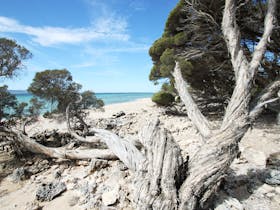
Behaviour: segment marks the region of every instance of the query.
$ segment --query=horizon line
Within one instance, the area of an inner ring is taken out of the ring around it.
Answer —
[[[125,92],[98,92],[92,91],[96,94],[118,94],[133,93],[156,93],[154,92],[141,92],[135,91],[129,92],[123,91]],[[10,89],[12,90],[9,89],[8,91],[14,91],[14,92],[18,91],[19,92],[23,92],[31,94],[32,93],[30,93],[26,90],[16,90]]]

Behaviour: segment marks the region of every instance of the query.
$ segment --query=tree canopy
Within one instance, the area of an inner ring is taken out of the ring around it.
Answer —
[[[83,110],[84,109],[90,108],[92,107],[99,108],[103,106],[104,106],[104,103],[101,99],[97,99],[97,98],[94,92],[89,90],[85,91],[81,93],[82,98],[82,102],[81,100],[80,104]]]
[[[16,75],[18,70],[24,68],[23,61],[32,57],[32,54],[24,47],[16,43],[16,41],[4,38],[0,38],[0,75],[1,77],[10,78]]]
[[[53,70],[46,70],[41,72],[37,72],[33,80],[28,89],[29,92],[38,97],[45,100],[50,101],[53,105],[56,101],[57,105],[57,111],[60,113],[64,113],[68,104],[77,100],[80,91],[83,86],[75,82],[74,83],[71,73],[67,69],[63,69],[59,70],[55,69]],[[83,99],[80,105],[82,109],[93,107],[99,107],[104,105],[103,101],[96,98],[94,92],[90,91],[86,91],[81,94]]]
[[[20,45],[16,43],[16,41],[5,38],[0,38],[0,79],[7,78],[11,78],[17,75],[17,71],[24,68],[23,61],[32,57],[32,54],[25,47]],[[8,87],[8,85],[0,86],[0,99],[1,97],[0,106],[0,122],[3,118],[8,119],[11,117],[21,117],[27,104],[25,103],[18,103],[15,96],[8,91]]]
[[[4,118],[8,118],[12,116],[12,114],[11,110],[16,108],[17,106],[17,101],[15,96],[8,91],[8,86],[6,85],[2,86],[0,86],[0,99],[1,97],[0,104],[0,121]]]
[[[176,6],[169,14],[162,37],[154,42],[149,51],[151,57],[154,65],[151,70],[149,80],[156,82],[162,79],[168,79],[164,84],[166,89],[167,84],[174,87],[174,79],[171,73],[175,65],[175,59],[179,62],[184,79],[190,84],[192,91],[206,99],[220,99],[225,102],[231,94],[233,89],[235,77],[231,70],[232,66],[223,36],[221,24],[222,20],[221,18],[224,7],[224,1],[220,0],[216,1],[210,0],[199,1],[185,0],[180,0]],[[247,57],[250,59],[251,53],[258,42],[260,36],[263,32],[263,22],[267,5],[267,1],[259,0],[253,0],[249,1],[239,0],[237,3],[238,7],[237,12],[237,19],[241,30],[242,44]],[[274,29],[267,51],[255,79],[253,92],[257,93],[273,79],[280,75],[279,57],[280,35],[279,27]],[[280,10],[278,7],[277,18],[280,21]],[[174,88],[169,88],[169,90],[174,90]]]
[[[46,100],[51,102],[52,106],[57,101],[57,108],[59,112],[64,112],[69,102],[76,98],[75,94],[80,90],[82,86],[80,84],[73,82],[71,73],[68,70],[64,69],[59,70],[55,69],[56,70],[46,70],[41,72],[37,72],[32,82],[28,88],[28,92],[29,92],[38,97]]]

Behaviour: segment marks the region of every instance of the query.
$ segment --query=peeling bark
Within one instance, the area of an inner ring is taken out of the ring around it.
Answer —
[[[174,72],[175,86],[182,100],[186,105],[188,116],[205,140],[205,144],[194,154],[190,154],[190,159],[184,160],[181,154],[181,150],[168,131],[160,127],[158,120],[150,121],[138,135],[145,154],[138,150],[133,142],[123,139],[111,132],[103,129],[93,128],[90,132],[94,133],[96,137],[81,137],[71,129],[69,115],[69,106],[67,110],[67,119],[69,132],[79,141],[88,142],[94,142],[98,139],[107,145],[108,150],[93,149],[89,150],[68,150],[64,148],[48,148],[33,141],[27,136],[20,132],[6,131],[13,132],[17,137],[17,141],[32,152],[45,154],[51,157],[75,159],[99,158],[106,159],[118,157],[124,164],[134,172],[134,184],[133,201],[137,209],[168,209],[194,210],[199,206],[203,206],[218,186],[220,182],[239,152],[238,145],[240,141],[245,134],[253,120],[259,115],[265,104],[276,100],[270,98],[279,90],[280,84],[277,80],[265,90],[254,107],[250,112],[251,89],[253,80],[259,65],[264,55],[269,38],[272,32],[276,5],[276,0],[268,0],[268,7],[263,35],[258,44],[253,54],[250,63],[246,58],[240,44],[240,32],[236,22],[236,0],[226,0],[222,26],[223,32],[231,58],[236,80],[236,85],[225,114],[221,128],[214,130],[196,105],[187,89],[188,85],[183,79],[179,65],[176,61]]]
[[[203,114],[202,114],[197,105],[192,98],[188,90],[188,86],[187,82],[183,79],[178,61],[176,63],[173,74],[175,81],[175,87],[179,93],[181,99],[184,103],[187,109],[187,112],[188,116],[201,135],[206,138],[210,136],[211,132],[210,128],[211,126],[209,122]]]
[[[135,176],[134,188],[135,188],[133,196],[135,205],[137,209],[164,209],[169,210],[178,209],[179,199],[178,189],[186,175],[187,168],[182,156],[180,148],[174,141],[172,137],[168,131],[159,127],[157,120],[149,123],[142,131],[139,135],[141,143],[145,146],[146,150],[145,153],[147,160],[139,167],[141,167]]]
[[[109,150],[105,149],[104,150],[100,149],[93,149],[77,150],[79,149],[69,150],[65,147],[55,148],[47,147],[36,142],[25,135],[20,131],[3,128],[2,131],[6,133],[7,135],[11,135],[11,134],[15,136],[14,140],[19,144],[25,149],[31,152],[38,154],[43,154],[50,157],[54,158],[63,159],[105,159],[109,160],[116,159],[118,158]]]

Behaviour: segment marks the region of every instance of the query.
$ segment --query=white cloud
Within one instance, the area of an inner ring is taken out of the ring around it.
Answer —
[[[0,16],[0,32],[11,33],[20,33],[32,36],[32,40],[44,46],[49,46],[59,44],[72,44],[93,41],[109,40],[120,41],[126,41],[130,38],[127,32],[127,23],[125,19],[118,17],[113,16],[101,17],[92,23],[89,27],[74,28],[50,27],[52,26],[35,27],[22,24],[16,20],[6,17]]]

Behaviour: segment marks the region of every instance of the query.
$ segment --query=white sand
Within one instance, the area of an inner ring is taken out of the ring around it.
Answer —
[[[195,152],[203,143],[195,129],[187,117],[171,116],[161,114],[162,110],[155,105],[149,98],[124,103],[108,105],[104,107],[105,111],[88,110],[89,112],[88,121],[101,118],[110,118],[114,114],[123,111],[130,116],[131,124],[122,126],[119,134],[123,133],[135,135],[142,127],[144,122],[156,116],[160,118],[161,126],[167,128],[172,134],[175,140],[184,151],[183,155],[193,155]],[[249,130],[241,142],[240,146],[242,153],[241,158],[233,163],[231,167],[237,175],[245,175],[251,168],[260,169],[265,167],[265,160],[268,155],[279,150],[280,142],[279,136],[280,132],[280,127],[275,125],[270,128],[256,128]],[[16,209],[20,210],[24,209],[27,203],[32,203],[35,198],[35,193],[38,187],[35,181],[26,181],[20,185],[11,183],[6,177],[0,184],[0,210]],[[61,131],[66,131],[66,126],[65,119],[50,120],[41,117],[39,121],[27,127],[27,132],[32,134],[33,132],[46,130],[58,129]],[[74,191],[71,190],[71,186],[68,184],[68,190],[62,195],[50,202],[43,203],[45,209],[53,210],[54,209],[81,209],[77,204],[73,207],[69,205],[69,201],[75,196]],[[82,166],[64,171],[65,177],[65,181],[73,179],[73,173],[77,176],[84,173],[86,168]],[[257,190],[262,190],[266,193],[275,192],[280,192],[280,187],[277,186],[273,187],[264,184]],[[276,201],[271,201],[270,209],[280,209],[280,193],[276,193],[273,199]],[[49,170],[39,174],[37,178],[44,180],[52,177],[53,170]],[[110,175],[108,171],[103,174],[102,170],[95,172],[94,177],[88,177],[88,179],[95,179],[100,172],[101,176],[97,179],[103,179]],[[258,202],[259,197],[253,198]],[[69,174],[70,178],[66,179]]]
[[[117,113],[121,111],[123,111],[127,114],[135,113],[137,114],[141,112],[151,112],[156,109],[156,105],[152,102],[150,98],[143,98],[145,99],[140,99],[130,102],[112,104],[104,106],[104,111],[92,109],[86,110],[90,113],[89,114],[87,118],[92,120],[94,119],[107,118],[112,117],[112,115]],[[57,129],[62,132],[66,132],[67,130],[65,119],[61,118],[61,117],[57,119],[49,119],[43,118],[41,115],[38,122],[34,123],[31,125],[26,127],[27,133],[31,134],[45,130],[52,130]]]

